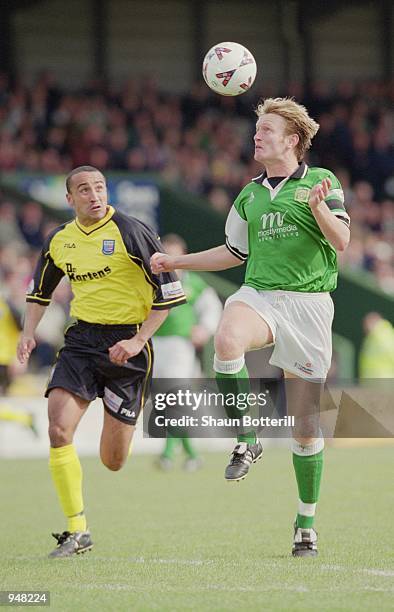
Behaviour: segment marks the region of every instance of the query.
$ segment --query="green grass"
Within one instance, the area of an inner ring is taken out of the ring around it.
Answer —
[[[55,561],[45,558],[54,544],[49,532],[63,530],[65,525],[54,495],[45,460],[2,460],[0,466],[1,498],[0,589],[50,590],[52,610],[182,611],[339,610],[394,610],[394,526],[393,447],[376,448],[327,449],[324,478],[317,519],[320,555],[317,559],[293,559],[290,555],[293,522],[297,499],[290,452],[268,448],[264,460],[253,467],[247,480],[239,484],[228,484],[222,478],[227,457],[222,454],[206,455],[205,468],[196,474],[187,474],[178,469],[162,475],[152,467],[152,457],[136,455],[120,473],[110,473],[95,459],[83,459],[86,508],[95,546],[92,552],[70,559]]]

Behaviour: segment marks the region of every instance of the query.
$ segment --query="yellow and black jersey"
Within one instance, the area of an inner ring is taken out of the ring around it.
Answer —
[[[35,302],[44,306],[49,304],[52,293],[64,275],[68,276],[74,296],[71,303],[71,316],[91,323],[106,324],[130,324],[144,322],[152,309],[165,309],[185,303],[186,299],[180,282],[175,273],[164,273],[157,275],[151,274],[149,262],[151,255],[157,251],[163,251],[163,247],[153,230],[139,220],[120,213],[110,206],[105,217],[93,225],[85,227],[76,219],[57,228],[48,236],[42,250],[27,298],[27,302]]]

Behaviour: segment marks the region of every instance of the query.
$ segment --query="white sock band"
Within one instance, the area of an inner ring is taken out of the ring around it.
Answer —
[[[302,502],[299,498],[298,505],[298,514],[303,515],[301,516],[314,517],[315,515],[316,505],[318,504],[314,503],[306,503]]]
[[[243,354],[239,359],[229,360],[219,360],[215,353],[214,358],[213,368],[215,372],[226,374],[235,374],[241,371],[245,363],[245,358]]]
[[[292,452],[297,455],[302,456],[310,456],[314,455],[318,453],[324,449],[324,438],[320,429],[320,437],[316,439],[313,443],[305,446],[302,446],[299,442],[292,438]]]

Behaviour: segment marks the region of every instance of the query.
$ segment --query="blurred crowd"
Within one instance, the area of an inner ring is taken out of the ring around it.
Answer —
[[[256,87],[245,96],[225,97],[212,94],[204,83],[197,83],[184,96],[160,92],[152,79],[128,81],[116,89],[94,81],[78,92],[62,92],[49,73],[44,73],[31,88],[19,83],[11,85],[5,75],[0,75],[0,171],[24,170],[51,173],[64,173],[76,166],[87,163],[108,170],[127,170],[135,172],[160,172],[170,181],[210,198],[214,207],[226,209],[244,184],[258,169],[253,160],[253,136],[255,120],[252,110],[261,96],[290,95],[306,105],[310,113],[321,125],[309,157],[310,163],[334,169],[345,168],[349,173],[351,182],[366,181],[371,184],[375,198],[379,201],[394,191],[390,178],[394,179],[394,83],[367,82],[356,85],[347,81],[332,88],[321,82],[315,82],[307,96],[298,83],[291,84],[286,92],[277,91],[268,83],[260,94]]]
[[[321,82],[315,83],[307,96],[298,83],[291,84],[286,92],[278,91],[267,82],[260,93],[256,90],[236,98],[213,95],[203,82],[196,84],[184,96],[160,92],[153,79],[131,80],[116,88],[93,81],[77,92],[63,92],[49,73],[43,73],[30,88],[19,82],[11,83],[5,75],[0,75],[0,173],[23,171],[62,175],[77,165],[90,164],[106,172],[111,170],[138,173],[157,173],[171,185],[195,193],[208,200],[214,209],[226,215],[239,190],[261,171],[253,159],[254,109],[260,97],[290,95],[306,105],[310,113],[321,125],[307,158],[309,165],[328,167],[337,174],[344,188],[346,204],[351,216],[352,240],[348,250],[340,256],[341,265],[353,270],[366,270],[373,274],[378,285],[386,292],[394,294],[394,84],[374,82],[355,84],[346,81],[333,87]],[[34,202],[28,202],[19,210],[0,194],[0,280],[4,292],[22,309],[26,287],[31,277],[32,267],[44,237],[54,224]],[[56,293],[53,307],[54,317],[66,319],[69,290],[66,282]],[[56,327],[48,324],[42,330],[43,344],[54,345],[53,339],[44,338]],[[49,349],[43,347],[40,359],[49,361]]]

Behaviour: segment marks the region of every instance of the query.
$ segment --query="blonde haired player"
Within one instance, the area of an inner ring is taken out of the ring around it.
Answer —
[[[298,487],[299,497],[292,554],[296,556],[317,556],[317,535],[313,527],[322,471],[324,441],[318,425],[318,408],[321,384],[325,380],[331,361],[331,328],[334,310],[330,292],[336,288],[338,268],[336,252],[345,250],[349,241],[349,219],[344,206],[343,189],[332,171],[322,168],[310,168],[303,160],[319,127],[303,106],[289,98],[268,98],[258,105],[255,137],[255,158],[263,167],[262,173],[246,185],[234,202],[227,219],[225,244],[203,252],[173,257],[157,252],[151,259],[152,270],[156,273],[178,269],[205,270],[223,270],[247,262],[244,284],[227,302],[215,339],[214,365],[219,387],[244,389],[248,376],[244,357],[245,351],[275,344],[270,363],[283,368],[286,380],[288,411],[295,416],[292,445],[293,461]],[[261,457],[262,447],[253,430],[240,434],[225,473],[226,480],[237,481],[245,478],[251,465]]]

